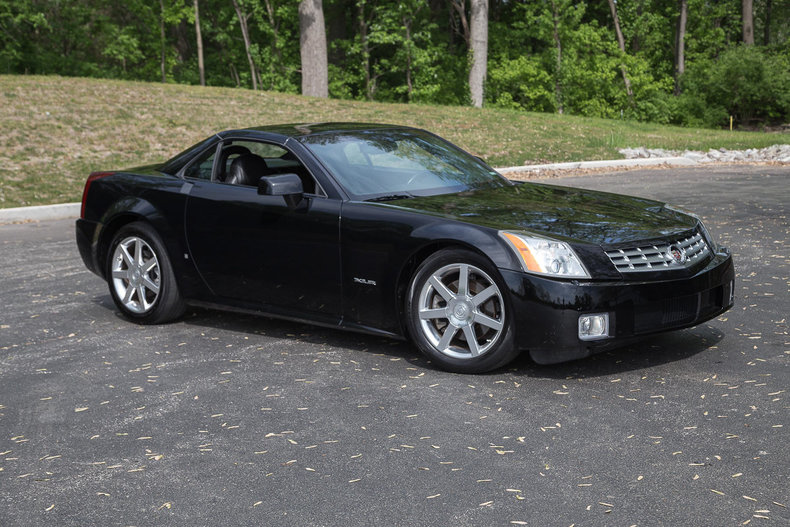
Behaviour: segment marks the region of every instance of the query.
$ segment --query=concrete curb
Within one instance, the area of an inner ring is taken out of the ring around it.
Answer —
[[[575,162],[571,162],[535,165],[520,166],[497,168],[498,172],[537,172],[545,170],[567,170],[578,169],[601,168],[631,167],[665,165],[684,166],[698,165],[699,163],[691,159],[683,157],[667,157],[663,158],[643,158],[612,160],[606,160]]]
[[[669,157],[665,158],[646,158],[573,162],[520,166],[497,168],[498,172],[538,172],[546,170],[567,170],[593,168],[609,168],[666,165],[686,166],[697,165],[696,161],[682,157]],[[39,221],[71,218],[75,219],[79,216],[81,203],[66,203],[61,204],[0,209],[0,224],[16,222]]]
[[[50,220],[72,218],[76,219],[80,215],[81,203],[67,203],[61,204],[0,209],[0,223]]]

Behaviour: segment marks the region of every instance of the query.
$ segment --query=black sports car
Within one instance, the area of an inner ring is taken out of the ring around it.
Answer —
[[[223,307],[396,337],[407,337],[438,366],[456,372],[483,372],[505,365],[524,349],[540,364],[577,359],[656,332],[693,326],[723,313],[733,305],[734,269],[729,250],[716,244],[699,218],[657,201],[549,185],[509,181],[479,159],[426,131],[406,127],[369,124],[303,124],[222,131],[160,165],[91,174],[84,188],[81,216],[76,225],[77,244],[86,267],[107,280],[112,298],[125,316],[141,323],[165,322],[181,316],[186,304]]]

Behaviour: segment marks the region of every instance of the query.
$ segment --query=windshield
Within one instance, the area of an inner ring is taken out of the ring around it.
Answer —
[[[443,140],[427,132],[419,130],[392,129],[385,130],[359,131],[305,136],[301,140],[319,159],[348,193],[357,199],[397,198],[443,194],[477,189],[509,186],[510,182],[488,167],[483,162]]]

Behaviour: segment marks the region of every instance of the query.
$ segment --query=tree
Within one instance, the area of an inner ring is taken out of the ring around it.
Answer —
[[[685,71],[685,38],[688,10],[688,0],[679,0],[679,12],[677,27],[675,62],[675,81],[674,94],[679,96],[680,90],[680,79]]]
[[[161,61],[160,59],[161,73],[161,82],[166,83],[166,42],[165,23],[166,15],[165,11],[164,0],[159,0],[160,6],[160,53]]]
[[[300,47],[302,82],[302,94],[307,96],[328,97],[328,72],[326,34],[323,10],[322,0],[301,0],[299,6]]]
[[[280,23],[277,19],[273,0],[264,0],[264,4],[266,9],[266,14],[272,36],[271,41],[271,50],[272,56],[269,61],[272,66],[274,66],[272,58],[277,61],[277,65],[280,72],[285,73],[286,70],[284,60],[280,46],[280,37],[279,33],[280,27]],[[269,69],[271,73],[274,69],[273,67]]]
[[[251,73],[253,90],[257,91],[258,82],[257,84],[258,73],[251,51],[251,42],[249,32],[248,21],[249,15],[245,14],[237,0],[232,0],[233,5],[237,15],[239,22],[244,42],[245,49]]]
[[[366,10],[367,0],[356,0],[357,14],[357,23],[363,72],[364,72],[364,81],[365,95],[368,100],[373,100],[375,80],[371,75],[371,51],[369,35],[369,29],[372,19],[375,14],[375,9]]]
[[[552,34],[556,50],[555,94],[557,105],[557,113],[564,114],[564,109],[562,99],[562,43],[559,30],[560,26],[560,14],[556,0],[551,0],[552,16]]]
[[[195,24],[196,40],[198,59],[198,66],[201,87],[206,85],[205,76],[205,72],[203,50],[203,43],[200,25],[199,12],[199,0],[194,0],[194,14]]]
[[[421,7],[421,5],[415,10],[403,10],[401,17],[402,23],[404,30],[404,42],[406,58],[406,68],[407,100],[411,102],[414,87],[412,79],[413,75],[413,63],[414,41],[412,29],[414,18]]]
[[[770,37],[772,4],[772,0],[766,0],[764,8],[764,22],[763,41],[763,45],[768,46],[770,43]]]
[[[460,30],[457,26],[455,18],[451,15],[450,22],[455,31],[461,34],[468,49],[470,45],[470,38],[471,40],[469,24],[466,12],[466,0],[449,0],[452,7],[456,14],[457,14],[460,25]]]
[[[609,5],[614,24],[616,34],[619,47],[623,55],[625,55],[625,44],[623,34],[621,30],[618,15],[617,16],[616,0],[608,0]],[[620,68],[629,100],[633,107],[634,99],[633,93],[625,64],[621,64]]]
[[[487,65],[488,31],[488,0],[471,0],[470,37],[471,65],[469,73],[469,82],[472,105],[479,108],[483,105],[484,87]]]
[[[753,0],[742,0],[742,25],[743,43],[747,45],[754,45],[754,33]]]

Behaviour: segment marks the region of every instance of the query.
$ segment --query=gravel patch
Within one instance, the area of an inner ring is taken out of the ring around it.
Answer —
[[[659,149],[650,149],[642,147],[620,149],[619,152],[624,155],[626,159],[679,157],[683,157],[699,163],[719,162],[723,163],[742,162],[773,162],[790,163],[790,144],[779,144],[760,149],[734,150],[728,150],[724,148],[707,150],[707,152],[687,150],[683,151]]]

